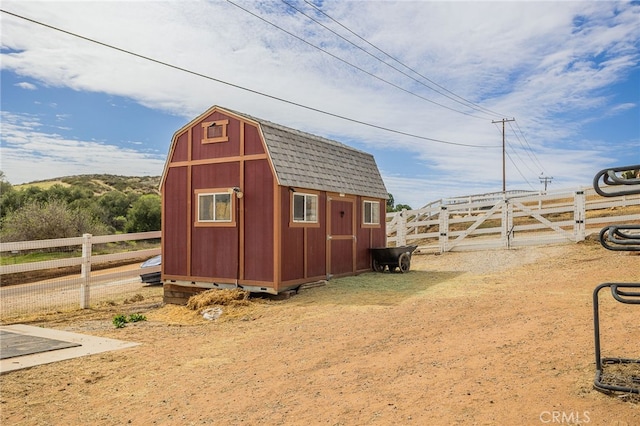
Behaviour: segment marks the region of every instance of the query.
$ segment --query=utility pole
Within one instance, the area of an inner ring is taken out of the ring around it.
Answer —
[[[505,122],[515,121],[515,118],[510,119],[504,118],[504,119],[492,121],[493,124],[497,123],[502,122],[502,172],[503,184],[502,188],[503,196],[506,192],[506,161],[505,154],[506,156],[505,137]]]
[[[546,194],[548,182],[549,184],[553,178],[554,177],[547,177],[542,174],[541,174],[539,178],[540,179],[540,183],[544,183],[544,190]]]

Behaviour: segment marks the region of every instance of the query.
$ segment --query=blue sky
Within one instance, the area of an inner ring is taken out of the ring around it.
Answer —
[[[417,207],[443,197],[498,191],[502,188],[501,126],[491,122],[512,117],[517,121],[507,123],[507,189],[541,190],[540,174],[553,177],[549,190],[589,186],[595,173],[604,167],[640,164],[640,4],[636,2],[517,2],[327,1],[322,2],[284,1],[88,2],[4,1],[1,8],[5,11],[210,77],[205,78],[128,55],[1,12],[1,111],[0,168],[12,184],[76,174],[160,175],[173,132],[214,104],[340,141],[374,155],[388,190],[397,202]],[[391,132],[295,106],[292,102],[391,130]],[[265,97],[225,84],[220,81],[270,95]]]

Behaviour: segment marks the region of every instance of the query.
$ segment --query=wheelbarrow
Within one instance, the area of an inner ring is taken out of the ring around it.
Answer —
[[[371,248],[370,249],[372,257],[372,266],[374,271],[379,272],[384,272],[386,266],[388,268],[391,273],[397,268],[403,273],[408,272],[410,268],[411,256],[414,250],[416,250],[417,246],[403,246],[399,247]]]

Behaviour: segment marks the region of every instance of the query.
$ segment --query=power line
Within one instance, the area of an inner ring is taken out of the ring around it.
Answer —
[[[1,12],[6,14],[80,39],[148,61],[170,68],[193,75],[251,93],[265,97],[332,117],[388,132],[418,139],[444,144],[458,146],[476,148],[496,148],[497,146],[478,145],[453,142],[422,136],[381,126],[351,118],[292,101],[222,80],[191,70],[118,47],[75,33],[29,18],[19,15],[15,13],[0,9]]]
[[[463,101],[468,106],[479,111],[483,111],[490,115],[503,117],[506,115],[491,110],[475,103],[460,96],[422,74],[373,44],[346,26],[330,16],[317,6],[307,0],[303,0],[309,5],[313,7],[317,11],[325,16],[355,36],[372,47],[386,56],[414,73],[432,84],[449,93],[455,97]],[[431,89],[445,96],[444,94],[428,86]]]
[[[535,175],[537,173],[533,170],[532,170],[528,163],[524,161],[518,152],[518,150],[509,143],[507,139],[505,139],[506,144],[505,147],[510,147],[513,152],[523,165],[524,164],[528,169],[531,173]],[[505,152],[509,159],[520,175],[531,188],[535,189],[533,186],[524,175],[511,156],[507,150]],[[500,130],[496,124],[502,122],[504,127],[504,124],[503,120],[498,120],[493,122],[496,126],[497,131],[502,134]],[[511,120],[504,120],[507,122],[511,123],[511,121],[516,121],[515,118]],[[503,159],[504,162],[504,156]]]
[[[519,150],[510,143],[508,138],[507,137],[506,143],[507,147],[512,149],[512,151],[520,161],[520,162],[526,166],[529,171],[530,172],[535,175],[537,173],[530,167],[529,163],[523,160],[519,153]]]
[[[506,149],[508,145],[518,158],[531,172],[535,174],[531,169],[526,162],[524,162],[518,153],[516,149],[510,146],[510,144],[506,144],[503,153],[503,188],[505,188],[505,181],[506,183],[505,174],[505,159],[504,155],[506,154],[507,157],[518,173],[522,178],[531,188],[535,190],[533,186],[519,168],[514,160]],[[506,119],[502,120],[497,120],[493,122],[496,126],[496,130],[504,137],[504,133],[502,133],[496,124],[502,122],[504,127],[504,122],[509,122],[515,120],[515,118],[511,120]]]
[[[466,112],[455,109],[442,104],[420,95],[374,74],[356,65],[351,63],[328,51],[302,38],[283,28],[247,9],[237,4],[230,0],[225,0],[229,3],[243,11],[257,18],[279,30],[300,41],[320,51],[345,64],[367,75],[406,93],[433,104],[452,111],[479,119],[486,119],[484,118],[475,116]]]
[[[286,0],[280,0],[285,4],[296,11],[327,30],[338,37],[380,62],[414,81],[419,84],[459,104],[490,116],[497,116],[489,110],[486,110],[482,107],[476,105],[438,85],[440,87],[450,93],[465,101],[463,102],[428,85],[376,56],[360,46],[359,46],[296,7]],[[368,44],[406,68],[419,75],[426,80],[431,81],[401,62],[387,54],[383,51],[328,15],[314,5],[311,5],[317,10]],[[453,110],[472,117],[484,120],[485,118],[462,112],[463,111]]]
[[[544,173],[544,167],[537,157],[534,150],[533,150],[531,146],[527,140],[523,131],[521,129],[516,119],[515,123],[527,146],[528,146],[533,158],[537,164],[541,169]]]
[[[508,152],[506,154],[510,161],[513,165],[520,175],[531,188],[535,190],[535,189],[531,183],[530,183],[517,166],[513,160]]]

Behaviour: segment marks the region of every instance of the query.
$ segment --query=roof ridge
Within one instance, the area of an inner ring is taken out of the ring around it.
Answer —
[[[348,149],[369,155],[371,154],[343,143],[336,140],[321,136],[297,129],[280,124],[244,113],[220,106],[218,106],[219,108],[254,121],[260,124],[282,130],[291,133],[325,142]]]

